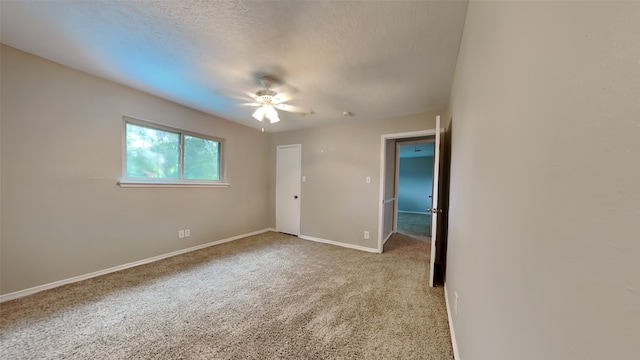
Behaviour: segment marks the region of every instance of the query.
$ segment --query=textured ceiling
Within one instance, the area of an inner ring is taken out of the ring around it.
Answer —
[[[253,93],[261,88],[257,78],[262,74],[276,75],[298,91],[287,104],[311,107],[316,114],[305,116],[279,111],[282,122],[266,126],[272,132],[327,125],[347,121],[368,121],[443,109],[447,104],[467,5],[466,1],[369,1],[365,2],[309,1],[4,1],[0,3],[2,43],[51,60],[176,102],[233,121],[257,128],[261,124],[250,116],[255,108],[238,105],[247,101],[239,98],[247,92]],[[353,117],[342,117],[344,111],[354,113]]]

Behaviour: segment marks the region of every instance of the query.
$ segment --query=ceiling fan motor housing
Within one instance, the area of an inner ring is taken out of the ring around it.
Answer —
[[[269,76],[265,75],[265,76],[260,77],[259,81],[264,87],[268,89],[275,84],[279,83],[278,82],[274,77]]]
[[[273,100],[273,99],[277,94],[277,93],[271,90],[265,89],[264,90],[260,90],[256,92],[256,96],[261,99],[263,103],[266,103],[271,104]]]

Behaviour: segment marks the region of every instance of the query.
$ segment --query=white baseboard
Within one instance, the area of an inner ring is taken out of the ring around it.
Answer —
[[[31,295],[42,291],[88,279],[145,264],[182,254],[206,248],[212,246],[240,239],[246,237],[259,234],[270,231],[275,231],[274,229],[268,228],[220,240],[215,241],[200,245],[148,258],[125,264],[70,278],[61,280],[6,294],[0,296],[0,303]]]
[[[449,300],[446,281],[444,287],[444,292],[447,312],[450,332],[454,356],[454,360],[460,360],[455,333],[452,320],[452,316],[451,309],[449,304]]]
[[[372,248],[355,245],[350,244],[331,240],[324,239],[303,235],[298,235],[299,238],[316,242],[324,243],[342,247],[363,251],[375,253],[380,253],[377,248]]]

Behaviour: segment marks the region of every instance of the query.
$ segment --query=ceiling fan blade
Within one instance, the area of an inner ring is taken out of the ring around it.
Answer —
[[[241,103],[237,105],[242,106],[249,106],[256,107],[261,106],[261,104],[253,102],[249,102],[247,103]]]
[[[313,112],[310,108],[303,107],[299,106],[295,106],[281,103],[281,104],[274,105],[274,107],[280,110],[304,114],[309,114]]]
[[[272,86],[270,89],[280,94],[280,93],[285,94],[296,94],[300,92],[300,90],[293,86],[287,83],[284,82],[280,82],[282,83]]]
[[[248,91],[244,92],[247,96],[255,100],[258,100],[259,98],[256,94]]]
[[[274,98],[275,102],[279,103],[283,103],[288,101],[292,99],[293,95],[293,93],[292,92],[288,92],[284,91],[286,92],[278,93]]]

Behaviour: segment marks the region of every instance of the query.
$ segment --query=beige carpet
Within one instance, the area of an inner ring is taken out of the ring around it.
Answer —
[[[31,296],[0,304],[0,358],[5,359],[453,359],[442,288],[428,288],[428,243],[396,234],[385,244],[385,254],[375,254],[307,241],[283,234],[270,232],[42,292]]]

